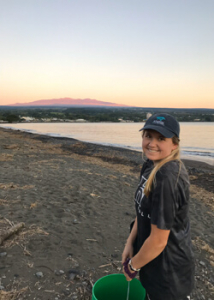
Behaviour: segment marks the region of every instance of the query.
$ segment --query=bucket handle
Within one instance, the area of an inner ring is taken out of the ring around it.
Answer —
[[[130,281],[128,281],[127,295],[126,300],[129,300],[129,296],[130,288]]]

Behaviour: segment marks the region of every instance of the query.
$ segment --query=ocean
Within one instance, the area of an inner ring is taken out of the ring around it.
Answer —
[[[17,124],[1,124],[0,126],[2,127],[31,132],[35,134],[43,134],[52,136],[74,138],[83,141],[100,144],[131,149],[138,151],[141,151],[141,142],[142,142],[140,129],[143,127],[144,123],[19,123]],[[196,160],[204,162],[214,166],[214,123],[210,122],[198,123],[200,122],[180,122],[181,132],[180,136],[181,144],[181,157],[183,158]]]

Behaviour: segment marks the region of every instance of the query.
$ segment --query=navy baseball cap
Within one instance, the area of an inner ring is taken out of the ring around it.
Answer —
[[[150,117],[146,122],[143,128],[140,129],[140,131],[148,129],[154,130],[158,132],[167,138],[172,138],[173,136],[177,136],[179,139],[180,127],[180,126],[178,122],[175,118],[168,114],[164,113],[158,113],[160,114],[155,114]]]

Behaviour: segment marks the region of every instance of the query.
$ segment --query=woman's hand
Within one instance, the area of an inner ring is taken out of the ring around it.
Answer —
[[[131,281],[132,279],[132,277],[131,279],[125,271],[124,270],[124,266],[123,269],[123,273],[125,276],[127,281]],[[128,267],[130,272],[133,273],[134,273],[129,267],[128,265]]]
[[[123,272],[125,276],[127,281],[131,281],[137,274],[137,271],[133,271],[130,266],[129,263],[130,259],[128,258],[123,265]]]
[[[127,242],[127,244],[126,244],[122,254],[122,265],[127,259],[128,258],[132,258],[133,256],[134,249],[132,244]]]
[[[132,244],[127,242],[127,244],[126,244],[122,254],[122,265],[128,258],[132,258],[133,256],[134,249]],[[123,272],[125,276],[127,281],[131,281],[132,280],[124,270],[124,266],[123,268]],[[132,272],[129,267],[128,265],[128,267],[130,271],[131,272]]]

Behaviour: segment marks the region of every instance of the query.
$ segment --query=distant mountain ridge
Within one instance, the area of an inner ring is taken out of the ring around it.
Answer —
[[[112,103],[110,102],[106,102],[88,98],[84,99],[63,98],[62,98],[58,98],[60,99],[55,99],[39,100],[27,103],[17,103],[9,105],[10,106],[102,106],[121,107],[129,107],[129,106],[121,104]]]

